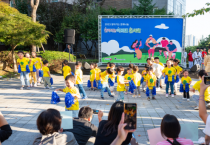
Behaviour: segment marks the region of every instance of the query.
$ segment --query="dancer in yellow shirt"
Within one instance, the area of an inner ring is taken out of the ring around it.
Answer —
[[[95,91],[95,89],[93,85],[93,83],[96,78],[95,67],[95,63],[91,63],[90,66],[90,70],[91,68],[90,73],[90,78],[91,86],[91,90]]]
[[[130,68],[128,68],[127,71],[127,73],[124,77],[125,80],[128,81],[134,80],[133,79],[132,69]],[[126,84],[126,91],[125,93],[126,95],[129,89],[129,84]],[[132,94],[132,93],[131,92],[131,94]]]
[[[156,81],[157,79],[153,72],[153,68],[151,67],[150,67],[146,70],[148,70],[148,73],[146,79],[146,85],[149,89],[149,95],[147,99],[149,102],[150,100],[150,95],[152,94],[152,98],[153,100],[157,99],[155,97],[155,95],[153,95],[152,92],[153,91],[153,87],[157,86],[156,85]]]
[[[123,102],[124,98],[124,92],[126,89],[125,88],[125,84],[123,76],[122,76],[124,72],[124,68],[121,66],[120,65],[117,69],[117,75],[118,73],[117,78],[117,87],[118,97],[116,101],[118,101],[122,100]]]
[[[141,78],[141,74],[139,73],[138,72],[139,68],[138,70],[138,66],[134,66],[133,69],[133,80],[136,87],[137,87],[134,91],[134,95],[133,96],[135,99],[138,95],[139,99],[141,97],[140,92],[140,87],[141,83],[140,85]]]
[[[181,78],[181,82],[183,85],[184,92],[183,93],[183,99],[187,99],[187,101],[191,101],[190,100],[189,92],[186,92],[185,90],[186,84],[189,84],[189,89],[190,87],[190,85],[192,81],[192,79],[188,76],[189,74],[187,70],[184,70],[183,74],[185,75]]]

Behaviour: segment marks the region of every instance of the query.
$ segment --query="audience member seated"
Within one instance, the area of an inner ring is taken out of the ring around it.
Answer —
[[[204,97],[205,99],[204,95],[207,88],[210,87],[210,85],[205,85],[204,82],[204,75],[202,78],[202,82],[200,83],[200,87],[199,102],[199,115],[200,117],[206,125],[204,130],[202,131],[206,134],[205,139],[205,143],[208,144],[210,143],[210,117],[207,113],[205,102]]]
[[[9,125],[1,112],[0,113],[0,144],[6,140],[11,136],[12,132],[10,125]]]
[[[124,103],[120,101],[118,101],[114,103],[111,108],[108,116],[108,120],[102,120],[99,125],[98,132],[96,136],[96,140],[94,145],[109,145],[114,141],[117,136],[118,132],[118,126],[120,122],[122,114],[124,110]],[[126,145],[129,144],[132,138],[132,133],[128,133],[126,140],[122,143],[122,145]]]
[[[181,126],[180,126],[179,122],[176,117],[172,115],[166,114],[163,118],[161,124],[161,133],[163,137],[163,138],[167,138],[166,141],[163,141],[156,144],[159,145],[193,145],[193,142],[191,140],[182,138],[179,138],[179,134],[181,130]]]
[[[54,109],[47,109],[47,110],[42,112],[39,116],[37,120],[37,127],[41,134],[40,136],[36,138],[33,144],[34,145],[50,145],[48,144],[57,145],[78,145],[78,144],[74,136],[71,132],[68,132],[62,133],[61,124],[61,117],[60,112]]]
[[[78,144],[81,145],[86,145],[86,144],[91,136],[96,137],[97,131],[98,129],[99,128],[92,124],[91,123],[92,118],[93,114],[93,110],[90,107],[86,106],[80,109],[78,116],[78,118],[74,118],[73,121],[73,129],[65,130],[64,131],[64,132],[68,131],[73,133],[76,139]],[[102,119],[103,113],[102,111],[99,111],[98,115],[99,123]]]

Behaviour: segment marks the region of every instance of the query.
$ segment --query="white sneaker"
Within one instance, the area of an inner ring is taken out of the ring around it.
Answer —
[[[174,94],[172,94],[171,97],[174,98]]]
[[[187,99],[188,103],[190,100],[191,99]]]
[[[141,95],[139,93],[138,97],[141,98]]]
[[[136,98],[136,95],[131,96],[135,98]]]
[[[198,106],[193,109],[195,110],[199,110],[199,107]]]
[[[34,87],[37,87],[37,84],[34,84]]]
[[[37,86],[40,86],[41,84],[42,83],[37,83]]]
[[[34,85],[30,84],[30,88],[31,87]]]
[[[48,85],[46,88],[45,86],[45,89],[49,89]]]
[[[160,91],[160,88],[156,88],[156,91]]]
[[[166,94],[166,98],[168,98],[168,94]]]
[[[23,87],[21,87],[20,90],[23,90]]]
[[[184,100],[187,98],[182,98]]]
[[[115,95],[114,91],[113,93],[110,94],[114,96],[115,96]]]

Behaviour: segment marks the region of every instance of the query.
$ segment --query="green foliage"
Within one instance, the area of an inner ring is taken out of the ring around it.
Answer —
[[[28,14],[28,4],[27,0],[15,0],[15,7],[20,13],[24,14]]]
[[[195,52],[198,47],[199,46],[197,46],[189,46],[185,48],[187,53],[189,52],[190,49],[193,54],[194,50]]]
[[[152,15],[153,14],[153,10],[155,7],[155,3],[153,6],[152,4],[152,0],[138,0],[139,4],[138,6],[136,5],[135,4],[135,9],[138,11],[140,15]]]
[[[184,18],[189,17],[193,17],[199,15],[203,15],[208,12],[210,12],[210,7],[206,7],[208,8],[203,8],[198,10],[194,10],[193,13],[188,13],[185,15],[183,15]],[[207,6],[210,6],[210,3],[206,3]]]
[[[54,60],[65,60],[63,59],[69,60],[69,53],[57,51],[45,51],[44,53],[40,53],[40,54],[43,58],[43,60],[48,60],[50,62]],[[76,57],[75,56],[70,54],[71,61],[75,62],[76,61]]]
[[[3,2],[0,2],[0,42],[2,42],[7,45],[14,46],[14,47],[20,45],[26,46],[34,44],[33,45],[41,46],[41,43],[46,43],[47,41],[46,39],[49,35],[51,33],[45,30],[45,26],[36,22],[36,23],[31,21],[31,18],[24,14],[22,14],[16,9],[11,7],[7,4]]]

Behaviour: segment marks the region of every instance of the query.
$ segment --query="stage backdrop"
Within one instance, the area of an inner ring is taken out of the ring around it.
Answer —
[[[101,62],[104,63],[110,62],[117,63],[146,63],[146,58],[150,57],[154,57],[158,56],[163,64],[170,57],[180,59],[181,62],[183,24],[183,18],[102,18],[101,20],[102,24],[101,29],[101,52],[102,58]]]

